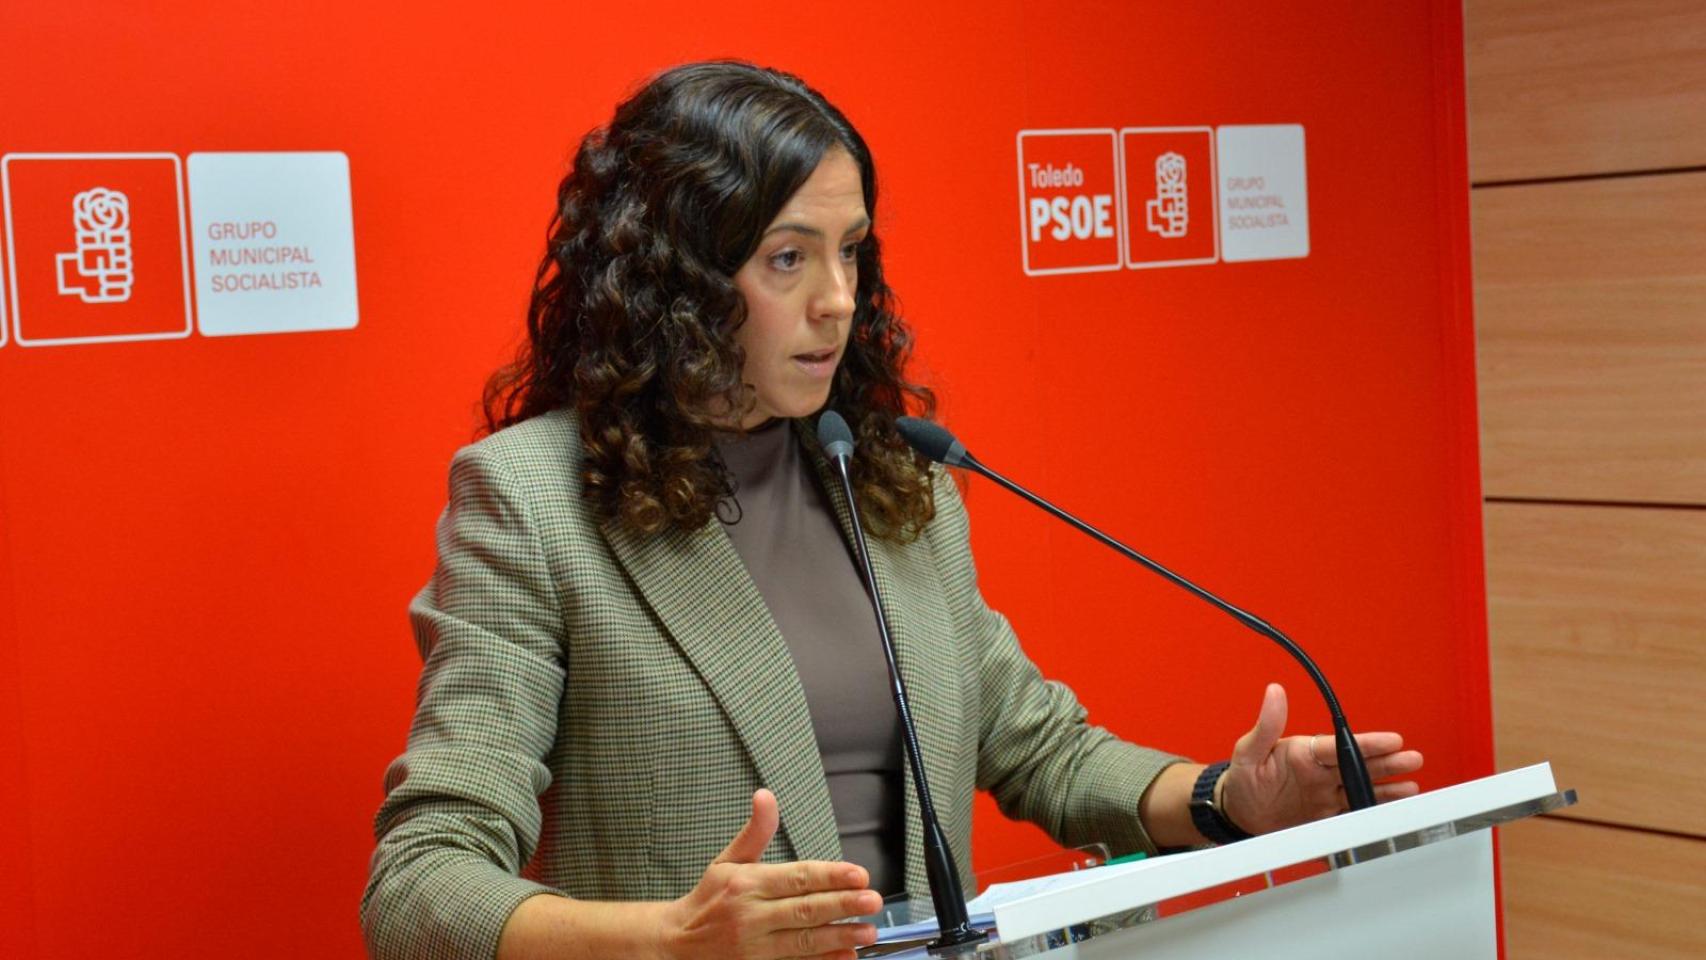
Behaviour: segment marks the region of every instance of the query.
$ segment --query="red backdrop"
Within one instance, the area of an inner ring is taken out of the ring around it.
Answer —
[[[734,55],[799,71],[858,122],[879,158],[889,273],[920,336],[917,373],[940,390],[945,418],[981,457],[1287,629],[1318,655],[1359,729],[1398,728],[1428,753],[1425,787],[1491,772],[1468,270],[1460,13],[1455,2],[1346,3],[1280,9],[1163,3],[755,5],[725,14],[684,2],[575,13],[558,4],[463,5],[11,3],[0,9],[0,152],[342,150],[350,159],[362,320],[352,331],[0,348],[0,957],[357,956],[356,915],[383,766],[402,747],[418,665],[402,608],[429,573],[449,454],[473,435],[481,379],[513,349],[554,188],[575,142],[647,73],[685,59]],[[1009,615],[1044,671],[1074,685],[1098,721],[1132,738],[1213,760],[1252,722],[1264,681],[1287,682],[1297,731],[1323,730],[1326,716],[1289,659],[1231,622],[980,482],[969,493],[986,596]],[[1022,270],[1014,146],[1022,129],[1299,123],[1307,130],[1310,254],[1302,259],[1031,277]],[[1046,838],[981,806],[975,855],[986,867],[1048,850]]]

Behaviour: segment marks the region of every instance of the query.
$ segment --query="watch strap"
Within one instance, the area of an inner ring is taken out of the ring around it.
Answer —
[[[1222,845],[1250,838],[1251,834],[1238,827],[1215,801],[1215,787],[1221,777],[1230,767],[1230,761],[1222,761],[1210,765],[1204,769],[1195,782],[1189,804],[1192,821],[1198,832],[1214,844]]]

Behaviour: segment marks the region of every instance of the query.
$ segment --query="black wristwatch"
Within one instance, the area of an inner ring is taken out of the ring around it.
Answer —
[[[1214,801],[1214,788],[1220,777],[1231,766],[1227,760],[1206,767],[1196,780],[1189,804],[1192,821],[1197,830],[1212,843],[1222,845],[1250,838],[1251,834],[1238,827]]]

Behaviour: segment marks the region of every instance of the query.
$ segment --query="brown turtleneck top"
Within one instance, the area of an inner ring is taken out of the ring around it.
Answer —
[[[844,540],[831,507],[787,420],[775,419],[740,436],[723,434],[716,446],[733,479],[736,510],[721,509],[723,524],[787,644],[801,679],[824,767],[845,858],[869,870],[871,888],[890,895],[905,887],[904,826],[900,732],[875,619],[850,547]]]

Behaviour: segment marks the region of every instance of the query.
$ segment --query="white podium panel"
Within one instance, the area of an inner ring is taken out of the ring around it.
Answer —
[[[1490,831],[1483,830],[1393,856],[1384,857],[1156,921],[1129,927],[1048,952],[1048,956],[1084,960],[1139,958],[1143,960],[1202,960],[1206,958],[1262,958],[1266,960],[1325,960],[1378,957],[1382,960],[1497,960],[1497,939]]]
[[[1575,803],[1574,791],[1559,792],[1549,765],[1542,763],[1223,846],[1043,878],[990,905],[995,937],[975,951],[979,959],[1010,960],[1044,954],[1074,960],[1174,960],[1253,957],[1269,960],[1321,960],[1376,957],[1382,960],[1497,960],[1497,935],[1491,827]],[[865,956],[910,957],[924,953],[917,940],[866,948]],[[1227,890],[1250,891],[1227,898]]]

